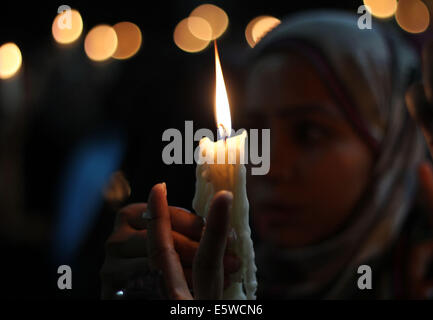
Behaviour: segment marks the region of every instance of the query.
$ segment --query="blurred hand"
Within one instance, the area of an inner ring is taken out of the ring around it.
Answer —
[[[240,267],[240,259],[224,251],[226,246],[228,219],[228,208],[230,204],[230,196],[225,191],[216,195],[209,213],[207,225],[202,237],[204,224],[202,218],[183,209],[175,207],[169,207],[167,203],[165,185],[159,184],[153,187],[149,197],[148,204],[143,203],[130,205],[120,210],[116,218],[113,232],[106,243],[106,258],[101,271],[102,289],[101,295],[103,299],[115,298],[115,294],[118,290],[127,289],[149,291],[143,295],[152,299],[161,298],[162,294],[171,299],[192,299],[189,289],[193,289],[195,298],[205,298],[208,293],[216,299],[222,285],[229,285],[229,274],[237,271]],[[162,290],[155,290],[162,286]],[[141,217],[146,212],[145,218]]]

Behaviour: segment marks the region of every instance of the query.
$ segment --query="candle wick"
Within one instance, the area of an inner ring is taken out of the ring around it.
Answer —
[[[219,130],[220,126],[223,130],[223,136],[220,138],[224,138],[225,142],[227,139],[227,138],[229,135],[225,127],[222,123],[219,123],[217,127],[218,127]]]

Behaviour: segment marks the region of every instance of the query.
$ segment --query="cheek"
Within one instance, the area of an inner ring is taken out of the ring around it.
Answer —
[[[326,154],[322,156],[316,165],[312,166],[310,172],[308,180],[312,181],[311,188],[312,206],[319,208],[322,212],[321,217],[330,221],[335,220],[340,220],[349,215],[360,198],[368,183],[371,170],[371,165],[372,161],[368,151],[364,146],[357,143],[341,143],[327,150]]]

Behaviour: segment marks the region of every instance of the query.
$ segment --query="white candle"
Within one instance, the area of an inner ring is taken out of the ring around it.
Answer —
[[[240,258],[242,264],[240,270],[232,276],[232,284],[223,292],[223,299],[254,299],[257,286],[253,244],[249,224],[249,204],[246,191],[246,169],[244,163],[245,152],[246,130],[239,135],[214,142],[206,137],[201,140],[199,153],[208,161],[197,165],[196,174],[196,188],[192,206],[198,215],[206,218],[213,195],[219,191],[224,190],[231,191],[233,195],[232,209],[230,216],[230,224],[236,233],[236,238],[230,244],[229,249]],[[229,135],[231,131],[230,111],[228,105],[228,101],[216,46],[215,47],[216,71],[216,114],[220,136]]]

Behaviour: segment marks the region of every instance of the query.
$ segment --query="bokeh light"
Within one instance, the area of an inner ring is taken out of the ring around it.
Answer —
[[[22,56],[20,50],[16,44],[12,43],[5,43],[0,48],[0,79],[6,79],[10,78],[16,74],[20,68],[22,63]]]
[[[200,39],[205,40],[212,40],[217,38],[221,36],[227,29],[229,20],[227,15],[225,11],[219,7],[211,4],[203,4],[194,9],[191,13],[189,17],[200,17],[208,22],[212,30],[211,37],[203,38],[201,34],[196,34],[196,29],[191,28],[191,33]]]
[[[56,42],[63,44],[68,44],[73,42],[79,38],[82,32],[83,28],[83,23],[81,15],[78,11],[73,9],[69,13],[66,11],[57,15],[54,20],[52,26],[52,33],[54,38]],[[70,14],[70,24],[68,27],[68,14]]]
[[[110,26],[106,25],[98,25],[89,31],[85,39],[84,47],[87,55],[91,60],[98,61],[103,61],[111,57],[116,51],[118,42],[116,33],[114,29]]]
[[[188,27],[191,33],[196,37],[202,40],[206,40],[208,41],[212,39],[212,35],[213,33],[212,28],[208,22],[208,21],[200,17],[192,16],[188,18]]]
[[[261,19],[253,26],[252,31],[252,37],[256,44],[261,38],[262,38],[269,32],[281,23],[282,22],[278,19],[273,17],[266,17],[262,19]]]
[[[131,189],[130,185],[122,171],[115,171],[111,176],[108,183],[103,190],[103,195],[105,200],[110,203],[120,203],[124,201],[129,197],[131,193]]]
[[[248,43],[250,47],[254,47],[257,43],[262,38],[269,32],[281,23],[280,19],[270,16],[259,16],[250,21],[247,26],[245,32],[245,36]]]
[[[140,30],[138,26],[133,23],[129,22],[120,22],[113,26],[116,33],[118,42],[116,51],[114,53],[112,58],[121,59],[127,59],[133,56],[137,53],[141,46],[142,40],[142,35]]]
[[[395,17],[397,22],[402,29],[410,33],[420,33],[425,31],[428,27],[430,22],[430,18],[429,11],[427,7],[422,1],[418,0],[399,0],[398,5],[397,11]]]
[[[188,22],[191,16],[180,21],[175,28],[173,36],[175,44],[182,50],[190,53],[202,51],[204,49],[209,45],[210,41],[208,40],[203,40],[198,38],[191,33]]]
[[[372,15],[378,18],[388,18],[394,15],[397,9],[397,0],[363,0],[365,5],[367,6],[369,10]]]

